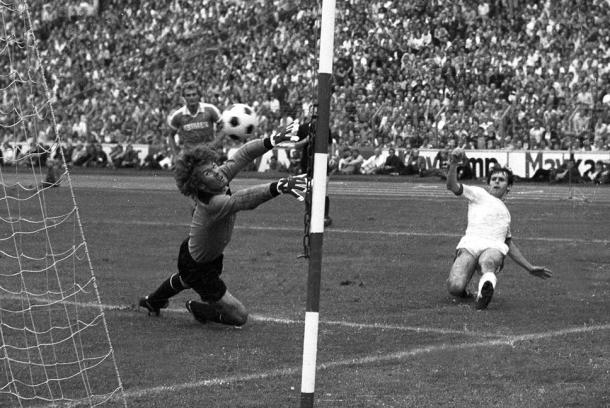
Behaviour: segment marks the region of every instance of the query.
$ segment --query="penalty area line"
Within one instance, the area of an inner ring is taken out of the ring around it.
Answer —
[[[404,331],[412,331],[418,333],[433,333],[447,335],[453,334],[492,338],[504,338],[507,336],[500,334],[495,334],[465,330],[458,330],[441,328],[414,326],[378,323],[369,324],[344,321],[324,320],[318,321],[322,325],[336,326],[360,329]],[[249,316],[256,321],[277,323],[290,325],[295,324],[303,325],[305,321],[270,317],[261,315],[253,314]]]
[[[319,324],[324,325],[360,329],[382,330],[405,331],[410,331],[418,333],[433,333],[447,335],[463,335],[490,338],[506,338],[506,335],[473,331],[431,327],[378,323],[361,323],[345,321],[327,320],[320,320]],[[104,311],[119,311],[138,312],[139,307],[135,305],[120,305],[100,304],[93,302],[78,302],[65,300],[57,303],[85,308],[96,309],[100,309]],[[267,323],[273,323],[287,325],[304,325],[304,320],[293,319],[268,316],[257,314],[250,314],[249,319],[260,322]],[[162,311],[166,313],[188,314],[187,310],[183,308],[167,308]],[[50,303],[55,301],[49,298],[37,297],[35,298],[29,298],[30,302],[35,302],[39,303],[44,302]],[[12,295],[6,295],[6,299],[22,300],[22,296]]]

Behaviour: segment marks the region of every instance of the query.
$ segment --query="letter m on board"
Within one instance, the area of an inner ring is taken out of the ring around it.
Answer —
[[[529,152],[527,152],[525,158],[526,161],[525,166],[525,177],[528,178],[534,174],[536,170],[543,167],[543,157],[542,153],[537,153],[533,155]]]

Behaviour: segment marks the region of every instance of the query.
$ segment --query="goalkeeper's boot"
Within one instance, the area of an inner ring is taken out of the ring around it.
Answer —
[[[493,296],[494,288],[493,284],[489,281],[485,281],[482,286],[477,296],[475,306],[476,310],[483,310],[487,308]]]
[[[148,315],[160,316],[160,310],[169,306],[169,300],[159,301],[150,300],[148,296],[139,299],[139,306],[144,308],[148,310]]]
[[[199,322],[200,323],[205,324],[209,321],[203,316],[203,311],[202,309],[206,307],[203,303],[192,300],[188,300],[185,305],[190,314],[195,318],[195,320]]]

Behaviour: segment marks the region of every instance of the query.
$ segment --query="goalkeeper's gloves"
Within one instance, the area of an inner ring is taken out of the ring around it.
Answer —
[[[276,184],[277,191],[281,194],[289,194],[293,196],[300,201],[304,201],[304,194],[307,190],[309,185],[309,181],[306,174],[302,174],[297,176],[290,176],[285,178],[281,178]]]
[[[298,140],[297,131],[298,133],[299,124],[298,120],[294,120],[288,125],[279,129],[274,131],[269,137],[271,145],[274,147],[284,142],[297,142]]]

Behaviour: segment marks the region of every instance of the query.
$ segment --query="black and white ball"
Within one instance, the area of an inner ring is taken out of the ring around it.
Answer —
[[[232,104],[222,113],[223,127],[223,132],[232,139],[238,141],[244,141],[253,136],[258,123],[257,116],[253,108],[245,104]]]

